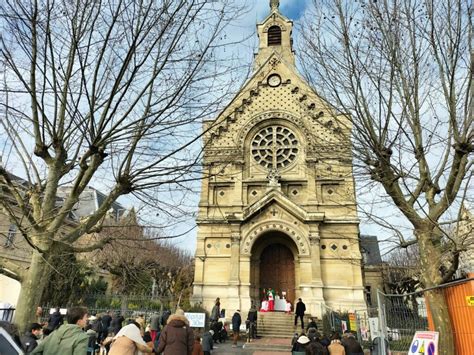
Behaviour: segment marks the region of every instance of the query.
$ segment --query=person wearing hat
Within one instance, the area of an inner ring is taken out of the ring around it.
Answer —
[[[237,347],[237,343],[239,335],[241,322],[242,322],[239,308],[234,314],[232,318],[232,323],[233,339],[233,343],[232,347]]]
[[[306,348],[310,342],[310,339],[303,333],[297,340],[293,346],[292,351],[297,352],[305,352]]]
[[[204,333],[202,337],[202,346],[204,354],[205,355],[209,355],[211,354],[211,350],[213,350],[213,340],[214,332],[213,330],[209,330],[209,331]]]
[[[190,327],[188,319],[186,318],[182,309],[177,309],[174,315],[171,315],[168,319],[167,323],[160,335],[158,348],[156,349],[156,353],[163,353],[163,355],[191,355],[193,350],[194,340],[194,336],[193,331]]]
[[[341,338],[339,334],[339,333],[336,332],[331,338],[331,343],[328,348],[329,352],[330,355],[346,355],[345,349],[341,342]]]

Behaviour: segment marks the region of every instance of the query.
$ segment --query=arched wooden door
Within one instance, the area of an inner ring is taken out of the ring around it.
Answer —
[[[273,288],[280,296],[282,291],[286,292],[287,298],[289,300],[293,303],[295,296],[295,271],[293,254],[289,248],[281,244],[273,244],[268,246],[262,251],[260,259],[260,291],[262,295],[263,289]]]

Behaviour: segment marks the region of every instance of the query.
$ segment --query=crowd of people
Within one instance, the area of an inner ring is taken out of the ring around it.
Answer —
[[[42,323],[39,316],[37,322],[31,324],[24,335],[20,336],[17,328],[14,324],[6,322],[0,322],[0,327],[4,328],[17,346],[23,350],[25,354],[57,355],[61,354],[82,355],[104,354],[115,355],[134,355],[138,353],[151,353],[167,355],[210,355],[213,348],[213,330],[206,331],[202,334],[196,334],[191,327],[182,309],[177,309],[173,315],[170,311],[164,311],[161,315],[155,312],[147,321],[142,313],[135,318],[126,320],[119,312],[105,312],[101,314],[90,314],[85,307],[74,307],[67,310],[65,317],[57,308],[49,317],[47,322]]]
[[[317,328],[309,327],[306,333],[304,331],[299,334],[296,332],[292,340],[292,354],[321,355],[363,355],[364,351],[352,332],[346,331],[342,336],[337,332],[333,332],[328,336],[319,334]]]
[[[225,342],[228,338],[225,320],[225,310],[221,308],[220,299],[217,298],[210,315],[210,330],[197,334],[192,328],[183,310],[177,309],[175,313],[166,310],[161,314],[155,313],[146,319],[142,313],[135,318],[126,320],[119,312],[106,312],[98,314],[90,314],[86,308],[80,307],[69,308],[64,316],[59,308],[52,312],[46,322],[41,322],[41,309],[37,310],[38,319],[28,327],[26,333],[20,336],[14,324],[4,322],[0,324],[11,336],[17,344],[27,354],[56,355],[60,354],[87,355],[98,354],[121,355],[132,355],[138,352],[171,355],[210,355],[216,342]],[[304,355],[363,355],[363,349],[349,330],[342,335],[336,332],[326,335],[319,334],[316,319],[310,318],[306,328],[304,326],[305,305],[300,298],[295,308],[295,330],[300,319],[301,331],[295,333],[291,343],[293,354]],[[247,342],[257,337],[256,331],[258,312],[253,302],[245,320],[247,331]],[[236,310],[231,319],[232,346],[236,348],[240,337],[242,318],[240,310]]]

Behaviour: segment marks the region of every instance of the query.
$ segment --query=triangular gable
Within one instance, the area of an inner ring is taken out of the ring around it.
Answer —
[[[283,209],[296,218],[303,222],[306,221],[324,221],[324,213],[320,212],[316,212],[312,213],[308,212],[298,205],[293,202],[278,189],[273,189],[264,196],[259,200],[255,202],[251,205],[244,209],[242,215],[242,222],[248,221],[255,215],[259,213],[263,210],[270,208],[270,206],[276,203]]]
[[[218,130],[218,127],[226,123],[226,119],[224,117],[232,116],[239,113],[239,107],[245,104],[244,101],[252,96],[252,92],[258,87],[258,82],[261,81],[262,73],[264,70],[268,70],[268,68],[275,59],[285,66],[298,81],[297,83],[292,82],[293,85],[302,87],[302,91],[309,92],[317,98],[326,110],[332,110],[332,105],[318,95],[314,89],[310,86],[298,72],[294,66],[287,63],[277,52],[273,52],[265,61],[252,75],[240,89],[230,102],[221,112],[216,119],[205,121],[209,124],[215,124],[215,127],[210,131]],[[263,77],[268,76],[273,69],[271,69],[268,73],[264,73]],[[239,99],[243,101],[241,104],[235,105],[238,101]],[[231,108],[235,106],[233,112]],[[236,120],[234,116],[232,120]]]
[[[331,111],[329,115],[334,118],[334,113],[332,107],[314,91],[314,90],[299,74],[294,66],[286,62],[278,53],[274,52],[266,60],[253,74],[242,87],[231,101],[215,120],[207,121],[204,128],[209,131],[205,133],[205,140],[209,142],[220,136],[225,132],[228,132],[241,115],[245,113],[247,106],[251,104],[259,94],[261,85],[268,75],[276,71],[281,74],[284,80],[284,85],[289,85],[294,88],[294,100],[298,100],[307,106],[307,116],[317,120],[325,112]],[[350,127],[349,120],[344,119],[344,127]],[[276,70],[275,66],[280,66]]]
[[[258,22],[257,27],[263,25],[270,20],[273,16],[277,16],[278,17],[282,20],[289,23],[293,24],[293,21],[288,18],[282,14],[278,11],[273,11],[263,20],[259,23]]]

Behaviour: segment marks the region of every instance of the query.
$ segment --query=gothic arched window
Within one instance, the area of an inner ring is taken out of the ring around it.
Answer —
[[[268,46],[274,46],[281,45],[281,30],[279,26],[271,26],[268,30]]]
[[[258,164],[267,169],[281,169],[286,167],[296,160],[298,152],[298,141],[294,133],[287,128],[282,126],[270,126],[262,129],[254,136],[251,145],[251,152],[253,157]]]

